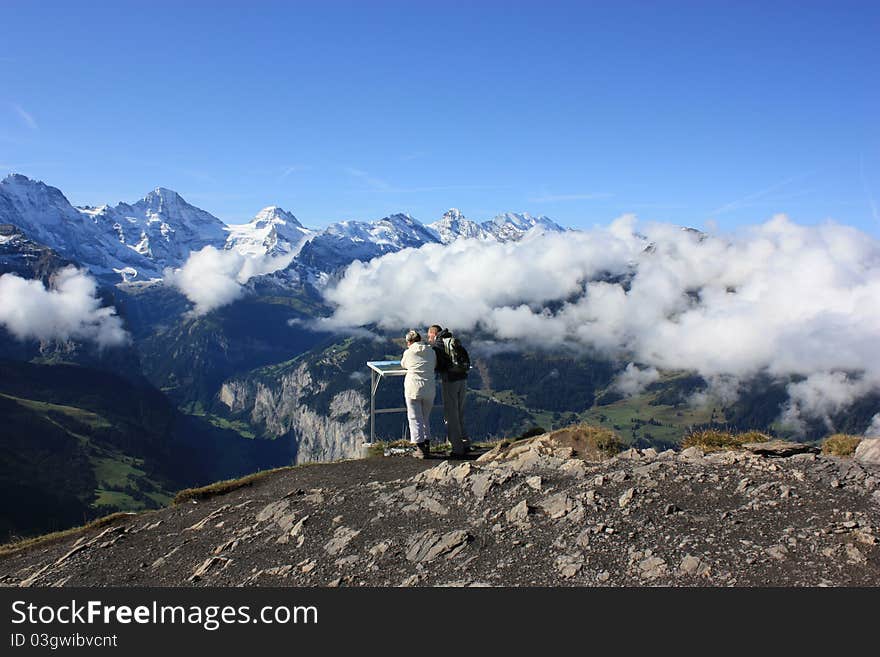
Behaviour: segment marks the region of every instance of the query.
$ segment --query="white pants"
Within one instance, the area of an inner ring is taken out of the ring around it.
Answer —
[[[430,440],[429,423],[429,419],[434,400],[433,394],[431,397],[419,398],[405,398],[410,432],[410,443],[419,443]]]

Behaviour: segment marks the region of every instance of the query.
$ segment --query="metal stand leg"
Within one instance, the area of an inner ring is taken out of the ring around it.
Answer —
[[[375,397],[377,385],[376,376],[376,371],[371,371],[371,402],[370,425],[370,444],[372,445],[374,441],[375,431]]]

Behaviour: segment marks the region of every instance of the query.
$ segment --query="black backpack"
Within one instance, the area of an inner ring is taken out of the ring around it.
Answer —
[[[442,338],[443,349],[449,361],[447,372],[466,374],[471,367],[469,355],[466,349],[464,348],[459,339],[453,336]]]

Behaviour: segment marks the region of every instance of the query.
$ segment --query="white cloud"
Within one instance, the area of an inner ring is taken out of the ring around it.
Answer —
[[[94,341],[103,347],[123,345],[130,339],[113,307],[102,307],[100,299],[96,295],[97,285],[94,278],[70,265],[53,275],[48,290],[40,280],[29,280],[10,273],[0,276],[0,322],[16,339],[61,340],[72,339]]]
[[[812,374],[802,381],[787,385],[789,400],[782,417],[783,422],[792,426],[802,426],[802,415],[822,419],[829,430],[833,430],[831,416],[845,409],[853,400],[866,394],[879,385],[880,380],[865,377],[855,378],[839,371],[819,372]]]
[[[631,397],[640,394],[646,387],[660,378],[658,370],[654,367],[640,368],[635,363],[629,363],[623,372],[614,381],[614,388],[627,397]]]
[[[24,123],[32,130],[39,130],[39,127],[34,117],[22,107],[12,102],[11,107]]]
[[[880,413],[876,413],[872,418],[871,422],[864,435],[867,437],[880,437]]]
[[[260,257],[246,256],[232,250],[219,250],[212,246],[207,246],[202,249],[191,253],[183,267],[176,269],[169,268],[164,271],[164,279],[167,284],[177,288],[195,305],[192,315],[199,316],[231,303],[245,294],[244,284],[252,277],[273,272],[286,267],[293,258],[293,254],[274,257]]]
[[[634,216],[624,216],[605,228],[560,234],[531,235],[519,242],[501,244],[464,240],[391,254],[364,264],[355,261],[325,296],[337,307],[328,324],[354,326],[376,323],[386,329],[438,323],[456,330],[482,329],[496,338],[533,346],[572,346],[589,349],[648,368],[694,370],[729,394],[735,393],[738,382],[763,372],[784,382],[794,375],[806,380],[789,388],[794,400],[788,414],[793,420],[801,413],[823,418],[866,390],[880,387],[880,354],[876,347],[880,330],[880,242],[855,229],[832,223],[805,228],[780,215],[726,239],[655,222],[637,230]]]

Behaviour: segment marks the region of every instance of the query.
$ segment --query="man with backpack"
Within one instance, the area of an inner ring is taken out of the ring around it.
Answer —
[[[470,362],[468,353],[459,340],[447,330],[435,324],[428,328],[428,339],[437,354],[436,370],[440,373],[445,422],[449,441],[452,447],[452,457],[463,457],[471,448],[464,430],[464,406],[467,387],[467,378]]]

